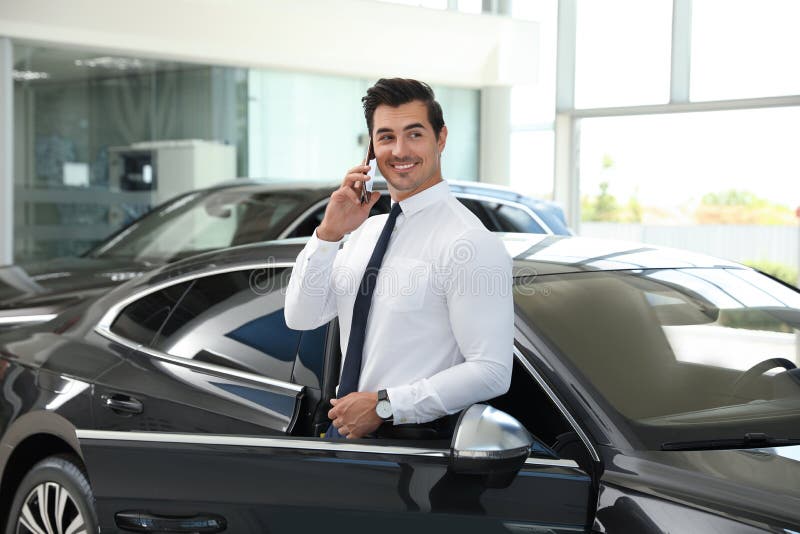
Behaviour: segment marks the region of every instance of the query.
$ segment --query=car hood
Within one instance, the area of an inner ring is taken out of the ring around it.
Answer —
[[[0,267],[0,315],[6,314],[11,310],[26,309],[45,310],[58,308],[81,299],[88,295],[96,295],[157,266],[152,264],[122,260],[74,257],[37,262],[22,263]]]
[[[667,497],[741,519],[778,526],[800,525],[800,446],[781,447],[757,449],[696,451],[655,451],[636,454],[617,454],[602,478],[607,481],[658,496]]]

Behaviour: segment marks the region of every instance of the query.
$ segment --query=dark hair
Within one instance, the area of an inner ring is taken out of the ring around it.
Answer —
[[[384,104],[395,107],[414,101],[421,101],[426,105],[428,112],[428,118],[437,139],[444,125],[444,121],[441,107],[435,99],[434,91],[425,83],[412,79],[395,78],[389,79],[382,78],[367,90],[367,94],[361,99],[369,132],[372,136],[374,113],[377,107]]]

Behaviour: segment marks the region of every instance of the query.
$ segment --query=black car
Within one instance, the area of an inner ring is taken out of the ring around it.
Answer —
[[[303,240],[243,246],[193,257],[162,267],[66,311],[47,323],[17,328],[0,335],[0,471],[0,517],[8,518],[5,533],[97,532],[98,522],[104,532],[424,532],[433,531],[547,533],[794,533],[800,524],[800,378],[798,371],[800,291],[739,265],[680,251],[570,237],[507,234],[502,237],[514,259],[515,339],[513,376],[509,392],[463,412],[452,440],[425,439],[417,435],[402,439],[325,440],[321,438],[341,359],[337,321],[305,333],[288,329],[283,318],[284,287]]]
[[[50,319],[60,310],[89,294],[101,295],[111,287],[161,265],[199,253],[239,245],[282,238],[310,236],[321,221],[330,196],[337,184],[314,182],[268,182],[238,179],[213,188],[194,191],[174,198],[118,231],[82,256],[0,267],[0,330]],[[506,188],[470,182],[450,182],[451,191],[491,230],[502,232],[524,232],[569,235],[563,210],[554,203],[525,197]],[[385,181],[377,179],[374,188],[383,194],[371,213],[388,213],[390,203]]]

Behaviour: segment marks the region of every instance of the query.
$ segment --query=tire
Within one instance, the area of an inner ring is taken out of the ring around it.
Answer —
[[[26,474],[16,491],[6,529],[6,534],[38,534],[50,532],[62,532],[66,534],[98,534],[98,523],[91,488],[77,458],[71,455],[50,456],[39,462]],[[49,528],[45,526],[45,522],[49,522]]]

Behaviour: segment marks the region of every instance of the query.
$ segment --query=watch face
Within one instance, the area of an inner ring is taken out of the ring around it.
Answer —
[[[382,400],[377,403],[376,407],[376,411],[377,415],[383,419],[391,418],[392,414],[392,410],[390,402],[385,400]]]

